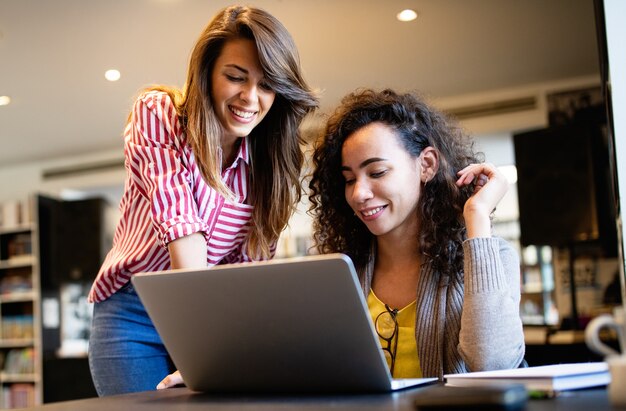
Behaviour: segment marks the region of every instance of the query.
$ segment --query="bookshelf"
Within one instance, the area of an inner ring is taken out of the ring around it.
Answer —
[[[22,212],[19,218],[5,218],[0,226],[0,408],[4,409],[28,407],[42,403],[41,323],[38,245],[38,235],[37,224],[32,217],[36,213]],[[34,203],[23,207],[34,207]]]
[[[531,245],[523,248],[521,255],[522,273],[521,289],[522,293],[521,298],[521,314],[524,325],[553,326],[558,324],[560,318],[555,302],[555,291],[552,250],[551,246],[537,246]]]

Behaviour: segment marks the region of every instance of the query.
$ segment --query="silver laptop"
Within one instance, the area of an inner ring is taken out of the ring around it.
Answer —
[[[253,393],[385,392],[436,381],[436,378],[404,379],[392,380],[351,260],[342,253],[219,266],[204,269],[178,270],[139,274],[132,277],[133,284],[176,366],[180,371],[187,386],[196,391]]]

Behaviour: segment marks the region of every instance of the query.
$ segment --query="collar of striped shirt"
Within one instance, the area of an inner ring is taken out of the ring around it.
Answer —
[[[239,147],[238,153],[234,160],[226,169],[222,170],[222,172],[229,169],[235,168],[240,160],[244,161],[248,165],[250,165],[249,150],[249,136],[241,138],[241,143]],[[220,146],[218,149],[219,157],[219,161],[222,162],[223,156],[223,151]]]

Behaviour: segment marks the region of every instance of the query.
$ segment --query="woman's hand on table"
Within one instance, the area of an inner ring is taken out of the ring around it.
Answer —
[[[157,390],[169,388],[179,385],[184,384],[183,378],[182,377],[179,371],[178,370],[173,373],[167,376],[158,384],[156,388]]]

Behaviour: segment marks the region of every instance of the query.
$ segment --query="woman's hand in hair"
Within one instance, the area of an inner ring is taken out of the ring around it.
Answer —
[[[163,389],[170,388],[175,386],[184,384],[183,378],[182,377],[179,371],[178,370],[173,373],[167,376],[157,385],[156,389]]]
[[[466,203],[464,207],[463,215],[465,220],[468,238],[483,237],[491,237],[491,225],[490,216],[496,206],[503,197],[508,189],[508,182],[505,177],[493,164],[485,163],[472,164],[459,171],[457,174],[459,177],[456,183],[459,187],[465,186],[473,184],[474,188],[473,193]]]

